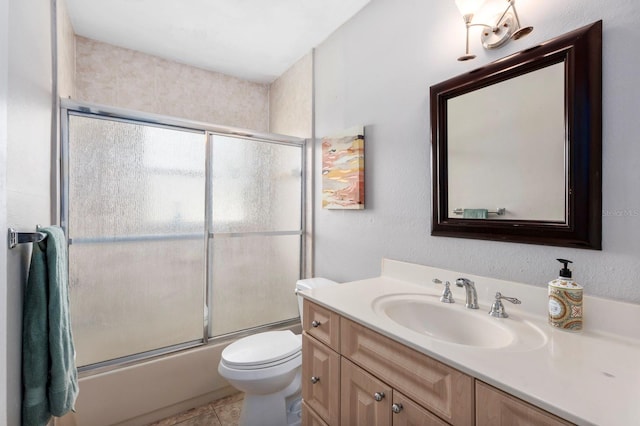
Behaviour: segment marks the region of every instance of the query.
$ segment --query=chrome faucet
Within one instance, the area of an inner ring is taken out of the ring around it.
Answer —
[[[474,282],[468,279],[464,278],[458,278],[456,281],[456,286],[465,288],[466,298],[465,307],[471,309],[477,309],[480,307],[478,306],[477,293],[475,287]]]

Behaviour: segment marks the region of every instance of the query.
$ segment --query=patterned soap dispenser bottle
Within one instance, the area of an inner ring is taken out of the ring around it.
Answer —
[[[563,265],[558,278],[553,280],[548,283],[548,321],[551,326],[564,330],[577,332],[582,330],[583,322],[583,287],[572,279],[572,272],[568,269],[568,265],[572,261],[563,259],[556,259]]]

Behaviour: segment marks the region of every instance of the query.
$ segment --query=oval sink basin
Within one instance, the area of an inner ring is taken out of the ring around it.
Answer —
[[[519,321],[510,318],[506,319],[497,319],[489,316],[482,310],[472,310],[465,308],[463,303],[447,304],[439,302],[439,296],[419,294],[401,294],[384,296],[375,300],[372,307],[377,314],[386,317],[397,324],[410,330],[439,340],[451,343],[482,348],[502,348],[518,342],[526,343],[529,348],[545,342],[543,336],[534,329]],[[522,334],[526,335],[526,339],[521,339]]]

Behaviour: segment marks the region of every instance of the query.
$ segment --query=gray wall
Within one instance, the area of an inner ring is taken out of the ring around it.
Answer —
[[[6,161],[0,153],[0,165],[7,177],[0,175],[0,224],[5,231],[6,225],[22,230],[35,230],[36,224],[48,225],[53,222],[50,217],[50,177],[52,94],[51,71],[51,30],[50,3],[46,0],[2,0],[0,4],[1,28],[8,33],[0,35],[0,129],[6,129]],[[22,293],[26,275],[30,247],[23,245],[6,253],[4,247],[0,253],[3,262],[7,262],[6,274],[0,281],[0,347],[2,351],[0,358],[0,424],[15,425],[20,424],[21,384],[20,380]],[[4,134],[0,132],[0,150],[4,151]],[[6,105],[6,115],[2,112]],[[7,79],[2,78],[6,71]]]
[[[471,50],[479,56],[473,61],[462,63],[455,59],[464,52],[464,24],[453,1],[373,0],[370,4],[317,48],[315,60],[316,134],[318,138],[361,123],[366,126],[366,211],[323,210],[317,201],[315,207],[316,244],[315,274],[343,281],[375,276],[380,273],[380,259],[384,257],[541,286],[558,274],[558,257],[574,260],[574,277],[585,286],[587,294],[640,303],[640,185],[640,146],[637,142],[640,104],[640,86],[636,83],[640,58],[632,49],[640,44],[640,3],[634,0],[607,2],[596,0],[519,0],[517,5],[523,25],[534,25],[535,32],[498,50],[486,51],[481,47],[478,31],[472,31]],[[603,18],[603,251],[596,251],[430,236],[430,172],[429,89],[431,85],[590,23]],[[321,153],[318,141],[316,148],[316,199],[321,200],[320,175]]]

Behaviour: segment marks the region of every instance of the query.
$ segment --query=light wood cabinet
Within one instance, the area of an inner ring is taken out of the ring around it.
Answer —
[[[364,368],[427,409],[453,425],[469,425],[473,423],[474,416],[473,393],[474,382],[473,378],[441,363],[427,356],[377,333],[352,321],[342,318],[341,325],[341,354]]]
[[[385,383],[373,376],[343,357],[341,363],[341,425],[350,425],[391,426],[392,388]]]
[[[302,344],[303,357],[302,372],[302,390],[304,402],[312,409],[326,422],[331,425],[339,425],[340,401],[340,355],[308,335],[304,333]]]
[[[341,425],[392,426],[447,426],[447,423],[385,383],[343,357],[341,371]]]
[[[305,301],[303,305],[303,322],[302,326],[304,331],[329,347],[335,351],[339,352],[339,338],[340,316],[334,312],[311,302]]]
[[[312,409],[303,401],[302,406],[302,416],[301,421],[303,425],[308,426],[328,426],[326,422]]]
[[[476,426],[509,426],[513,425],[522,426],[564,426],[573,424],[564,420],[510,395],[486,384],[476,380],[476,393],[477,409]]]
[[[558,426],[571,424],[545,411],[490,386],[438,361],[314,303],[304,300],[302,385],[303,403],[302,426],[443,426],[447,425],[462,426]]]
[[[446,426],[449,424],[419,405],[401,393],[394,390],[393,395],[393,403],[392,407],[393,415],[393,426]]]

